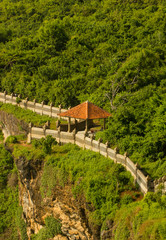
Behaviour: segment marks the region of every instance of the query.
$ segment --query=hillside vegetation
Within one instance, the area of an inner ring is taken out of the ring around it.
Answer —
[[[161,190],[157,193],[149,193],[143,198],[142,194],[133,186],[133,179],[130,174],[120,165],[104,157],[97,153],[92,152],[88,150],[83,150],[74,145],[68,144],[61,146],[57,145],[55,139],[48,135],[46,139],[33,140],[31,145],[20,144],[17,136],[17,141],[12,141],[13,137],[8,137],[6,146],[13,150],[12,153],[15,159],[22,159],[30,161],[40,160],[45,161],[40,183],[40,190],[43,200],[48,198],[53,199],[56,195],[59,188],[64,191],[66,186],[70,186],[74,198],[81,207],[85,206],[85,214],[88,224],[95,235],[96,239],[108,239],[100,237],[106,235],[109,239],[116,240],[123,240],[130,239],[137,240],[146,239],[144,240],[153,239],[164,240],[166,236],[166,196],[161,196]],[[5,150],[3,146],[0,146],[0,156],[8,168],[0,174],[1,183],[4,187],[0,193],[0,199],[3,201],[0,209],[1,216],[0,237],[7,239],[17,239],[17,229],[21,235],[21,239],[27,239],[25,227],[25,222],[21,220],[21,208],[18,208],[17,176],[17,171],[10,154]],[[46,226],[41,229],[37,234],[32,234],[32,239],[40,240],[49,239],[61,232],[59,223],[57,232],[57,222],[51,218],[46,220]],[[10,235],[3,235],[10,231]],[[4,186],[8,183],[7,187]]]
[[[108,139],[112,146],[118,146],[123,154],[126,150],[130,155],[132,160],[139,163],[153,179],[164,175],[166,168],[166,72],[165,62],[166,46],[166,2],[162,0],[140,0],[136,1],[130,0],[91,0],[87,1],[79,0],[25,0],[0,0],[0,90],[5,90],[9,93],[21,94],[22,98],[28,97],[32,99],[36,98],[38,102],[43,100],[47,103],[52,102],[56,105],[61,104],[65,107],[73,106],[88,99],[90,101],[112,112],[112,117],[109,121],[107,131],[102,134],[102,139]]]
[[[14,163],[14,160],[11,154],[6,150],[2,144],[0,144],[0,204],[0,239],[11,240],[22,239],[27,240],[26,228],[25,223],[22,218],[22,207],[19,207],[19,203],[18,182],[17,169]]]

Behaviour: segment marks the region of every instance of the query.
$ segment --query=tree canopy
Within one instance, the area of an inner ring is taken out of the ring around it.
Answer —
[[[0,85],[1,91],[5,90],[9,93],[21,94],[22,98],[29,97],[31,100],[35,98],[39,102],[44,101],[48,103],[53,102],[57,107],[60,103],[64,107],[74,106],[87,99],[113,113],[113,118],[109,122],[108,130],[103,133],[103,138],[108,138],[112,145],[118,145],[122,151],[128,151],[134,160],[144,165],[149,174],[155,177],[161,176],[166,170],[165,161],[166,131],[165,124],[166,120],[165,109],[166,85],[166,69],[165,65],[166,45],[166,2],[162,0],[140,0],[136,1],[130,0],[88,0],[60,0],[0,0]],[[161,169],[158,173],[153,171],[157,166]],[[150,161],[151,165],[146,166]]]

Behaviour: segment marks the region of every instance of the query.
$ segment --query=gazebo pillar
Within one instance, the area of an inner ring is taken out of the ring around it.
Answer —
[[[68,121],[68,132],[71,132],[71,118],[69,116]]]
[[[88,129],[88,119],[86,119],[85,124],[85,130],[87,133]]]

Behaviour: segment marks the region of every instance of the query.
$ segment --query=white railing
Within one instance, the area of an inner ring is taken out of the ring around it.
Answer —
[[[30,143],[32,139],[39,139],[48,135],[50,135],[55,138],[57,142],[63,144],[70,143],[75,144],[84,149],[88,149],[101,154],[102,155],[111,159],[116,163],[122,164],[131,174],[134,178],[134,181],[138,183],[140,187],[140,190],[145,194],[148,192],[149,188],[149,178],[144,176],[144,175],[138,168],[137,164],[134,164],[126,155],[122,155],[117,153],[116,149],[114,150],[108,147],[108,144],[104,144],[99,141],[97,141],[92,138],[87,137],[86,134],[83,134],[75,133],[75,131],[71,132],[64,132],[57,130],[51,130],[49,129],[32,127],[30,126],[28,137],[28,142]]]
[[[149,177],[144,175],[138,167],[137,164],[135,164],[125,155],[118,154],[116,150],[109,148],[107,144],[104,144],[100,142],[85,136],[85,135],[66,132],[41,128],[30,127],[30,131],[28,135],[28,143],[33,139],[39,139],[48,135],[52,135],[58,142],[63,144],[67,143],[71,143],[76,144],[81,147],[85,149],[89,149],[95,152],[98,152],[104,156],[110,158],[116,163],[122,164],[131,174],[134,178],[135,181],[139,186],[141,190],[145,195],[149,190],[149,186],[154,184],[149,180]],[[43,103],[38,103],[34,100],[35,101],[28,101],[28,99],[22,100],[18,98],[12,94],[7,96],[6,92],[2,93],[0,91],[0,102],[14,104],[12,105],[17,105],[22,108],[32,110],[32,111],[41,115],[47,115],[51,117],[57,118],[59,113],[67,111],[61,108],[61,104],[59,107],[53,107],[51,103],[50,106],[46,105],[42,102]],[[166,189],[165,185],[164,186]]]

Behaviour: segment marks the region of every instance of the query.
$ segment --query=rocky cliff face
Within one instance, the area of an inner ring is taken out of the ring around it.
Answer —
[[[85,200],[81,198],[77,200],[73,198],[71,186],[66,186],[62,189],[60,186],[56,186],[56,188],[51,198],[42,199],[40,192],[40,182],[42,174],[43,164],[43,160],[28,160],[22,157],[15,160],[19,174],[19,200],[20,204],[23,208],[23,217],[25,221],[27,226],[27,231],[28,237],[30,240],[31,234],[36,233],[45,225],[45,218],[50,215],[61,221],[62,227],[62,231],[63,235],[59,235],[54,238],[56,240],[99,240],[99,231],[95,228],[89,224],[86,215],[86,209],[89,207]],[[28,124],[24,122],[19,120],[11,114],[1,111],[0,112],[0,121],[1,127],[5,135],[5,138],[11,135],[27,134],[29,130]]]
[[[28,124],[23,121],[18,120],[16,117],[11,114],[8,113],[3,111],[0,111],[0,124],[2,129],[5,134],[6,137],[10,135],[29,134],[28,133],[29,129],[28,128]]]
[[[20,178],[19,187],[19,201],[23,208],[23,217],[27,224],[27,231],[29,239],[32,233],[37,233],[44,225],[44,221],[46,217],[51,215],[60,220],[62,225],[62,231],[63,235],[59,235],[54,238],[56,240],[87,240],[98,239],[93,237],[87,225],[86,219],[83,213],[83,208],[81,208],[81,204],[73,198],[71,191],[71,187],[67,186],[63,189],[59,186],[57,186],[51,198],[42,199],[40,192],[40,181],[42,173],[43,162],[39,160],[27,160],[21,156],[16,162]]]

